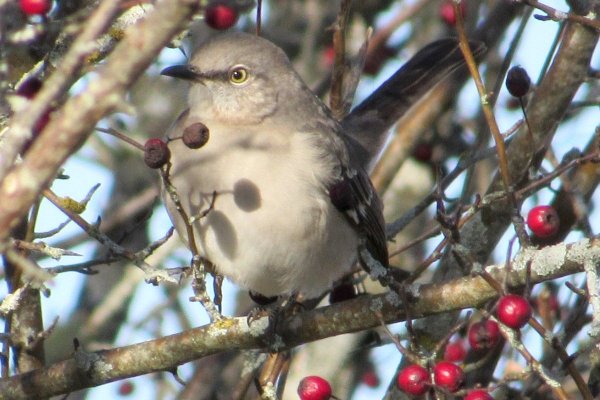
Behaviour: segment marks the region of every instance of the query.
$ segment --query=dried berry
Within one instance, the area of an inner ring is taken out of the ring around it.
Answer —
[[[182,139],[186,146],[192,149],[197,149],[202,147],[208,142],[209,138],[209,129],[202,122],[198,122],[190,125],[184,129]]]
[[[144,146],[144,161],[148,167],[155,169],[160,168],[168,162],[170,158],[170,151],[166,143],[162,139],[154,138],[147,141]]]

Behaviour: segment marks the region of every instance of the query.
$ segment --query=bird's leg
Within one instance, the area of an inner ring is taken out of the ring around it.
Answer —
[[[272,314],[279,309],[278,304],[281,296],[276,296],[268,297],[256,292],[249,291],[249,295],[252,301],[257,305],[251,309],[248,314],[247,317],[248,324],[251,325],[255,321],[265,316],[269,318],[270,325],[271,327]]]
[[[288,296],[266,297],[251,291],[250,296],[258,305],[248,312],[247,320],[249,325],[261,318],[268,317],[268,329],[265,335],[267,348],[274,352],[278,351],[277,346],[280,341],[277,336],[281,322],[293,315],[302,311],[314,309],[321,299],[302,299],[301,295],[293,294]]]

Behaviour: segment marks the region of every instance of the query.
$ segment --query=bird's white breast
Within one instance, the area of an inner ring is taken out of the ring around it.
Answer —
[[[169,144],[174,155],[171,180],[189,214],[198,215],[209,207],[213,192],[217,192],[213,209],[204,217],[194,223],[196,241],[200,252],[214,264],[219,272],[243,287],[266,296],[285,294],[301,291],[309,297],[316,297],[324,291],[350,267],[355,259],[357,243],[356,235],[343,216],[330,203],[326,186],[333,176],[336,161],[325,159],[310,143],[305,132],[283,138],[274,134],[271,126],[269,136],[248,128],[220,129],[207,123],[211,137],[205,147],[195,150],[186,148],[180,139]],[[165,196],[170,213],[179,232],[185,237],[185,228],[169,199]]]

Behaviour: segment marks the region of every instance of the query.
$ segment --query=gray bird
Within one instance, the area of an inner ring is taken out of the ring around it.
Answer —
[[[367,250],[381,265],[388,266],[388,257],[382,206],[366,172],[379,152],[388,127],[394,123],[398,113],[391,105],[422,94],[463,61],[455,42],[445,44],[435,58],[426,51],[404,73],[406,88],[386,89],[386,85],[397,85],[399,79],[394,76],[342,122],[336,121],[326,106],[307,87],[292,67],[285,53],[274,44],[257,36],[241,33],[229,33],[216,36],[198,48],[190,63],[166,68],[161,74],[190,81],[189,108],[181,114],[167,134],[172,164],[170,179],[187,214],[192,217],[195,240],[201,256],[213,264],[217,272],[250,291],[268,297],[302,292],[307,298],[318,297],[356,264],[358,243],[364,242]],[[188,148],[181,139],[184,130],[206,125],[210,134],[207,143],[198,149]],[[170,216],[181,237],[187,243],[186,226],[168,194],[163,189],[163,197]],[[418,91],[413,86],[417,69],[420,77],[430,72],[432,76]],[[378,112],[378,103],[386,113]],[[368,125],[374,129],[369,136]]]

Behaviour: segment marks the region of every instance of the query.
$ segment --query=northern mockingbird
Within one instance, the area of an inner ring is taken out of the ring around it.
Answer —
[[[319,296],[351,269],[357,260],[357,248],[362,240],[372,256],[385,267],[389,263],[381,202],[370,181],[367,170],[380,151],[387,130],[399,114],[390,104],[408,102],[411,96],[419,96],[463,62],[455,41],[451,40],[428,52],[423,53],[404,74],[404,89],[384,87],[341,122],[332,117],[328,108],[312,93],[293,69],[287,57],[279,47],[257,36],[241,33],[229,33],[216,36],[198,48],[190,63],[166,68],[161,74],[190,81],[189,108],[181,114],[167,134],[172,164],[170,179],[188,216],[198,216],[193,222],[195,240],[201,256],[210,261],[219,273],[252,292],[268,297],[302,292],[308,299]],[[188,148],[180,139],[185,128],[206,126],[210,134],[207,143],[199,149]],[[186,227],[170,196],[162,193],[172,220],[182,238],[187,241]],[[403,83],[392,77],[388,86]],[[417,82],[424,84],[421,88],[414,87]]]

